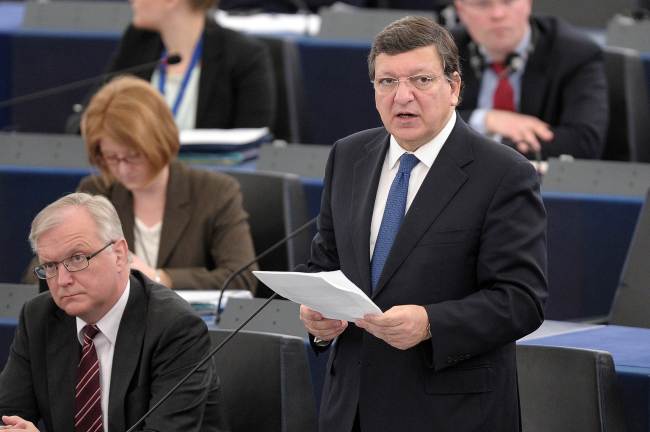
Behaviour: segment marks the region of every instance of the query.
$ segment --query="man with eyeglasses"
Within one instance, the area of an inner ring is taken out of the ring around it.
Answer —
[[[375,93],[375,103],[384,127],[363,131],[335,142],[326,169],[318,232],[313,241],[310,262],[299,270],[314,272],[340,270],[384,311],[379,315],[368,315],[352,323],[331,319],[303,305],[299,313],[317,354],[329,351],[319,417],[320,430],[330,432],[434,431],[439,432],[497,431],[512,432],[520,430],[516,374],[515,341],[541,325],[546,294],[546,220],[535,169],[523,156],[474,132],[454,111],[460,99],[461,75],[457,50],[449,33],[430,19],[410,16],[390,24],[375,38],[369,57],[369,70]]]
[[[22,310],[17,330],[7,363],[0,377],[0,413],[5,430],[37,431],[36,425],[42,422],[48,432],[102,432],[127,430],[208,353],[210,342],[206,325],[181,298],[172,291],[148,279],[137,271],[130,272],[128,249],[117,212],[105,197],[76,193],[64,197],[49,205],[36,216],[32,224],[29,240],[40,262],[33,270],[36,276],[47,281],[49,291],[26,303]],[[224,420],[219,402],[220,386],[213,363],[208,362],[142,423],[138,430],[179,431],[223,431]]]
[[[554,157],[565,154],[578,158],[600,158],[604,150],[609,118],[607,86],[602,49],[587,36],[560,19],[553,17],[531,17],[532,0],[455,0],[454,4],[462,26],[451,31],[459,48],[465,85],[463,100],[459,106],[459,113],[475,129],[517,149],[531,159]]]

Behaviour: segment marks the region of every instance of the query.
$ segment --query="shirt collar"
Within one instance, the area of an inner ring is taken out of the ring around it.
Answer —
[[[130,280],[128,280],[126,287],[120,298],[118,300],[108,312],[95,324],[103,335],[108,339],[111,344],[115,343],[121,320],[123,314],[129,297],[130,289]],[[77,336],[81,344],[83,345],[83,337],[82,330],[87,324],[83,319],[76,317]]]
[[[451,133],[456,121],[456,112],[452,110],[452,114],[446,124],[434,138],[425,144],[421,146],[413,153],[419,160],[422,163],[430,169],[443,146]],[[398,144],[394,136],[391,134],[388,156],[388,165],[389,169],[394,169],[403,153],[408,153],[405,149]]]

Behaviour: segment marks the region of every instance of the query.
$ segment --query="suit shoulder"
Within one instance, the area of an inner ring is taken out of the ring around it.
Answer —
[[[360,144],[373,142],[379,139],[379,140],[384,139],[388,137],[388,133],[384,127],[379,127],[360,131],[342,138],[335,143],[335,145],[340,147],[351,146],[356,146]]]
[[[237,190],[239,187],[238,181],[233,177],[225,173],[195,168],[179,163],[178,175],[186,176],[193,190],[201,192],[206,191],[212,194],[218,194],[233,190]]]
[[[21,316],[27,321],[23,324],[27,327],[34,325],[38,327],[42,327],[46,317],[52,314],[62,312],[55,304],[49,291],[41,293],[26,302],[23,307],[23,311]]]
[[[204,323],[192,308],[190,304],[182,298],[174,291],[161,285],[155,283],[141,276],[133,276],[137,278],[138,283],[131,285],[135,289],[142,288],[147,299],[148,306],[147,309],[150,321],[155,323],[172,322],[175,320],[185,320],[189,319],[192,321]]]
[[[539,38],[546,38],[551,42],[546,50],[544,55],[549,54],[553,61],[570,62],[578,62],[585,58],[590,58],[603,52],[601,47],[590,37],[584,32],[565,21],[560,18],[554,17],[537,17],[533,19],[539,31]]]
[[[217,40],[227,48],[226,51],[235,53],[241,56],[260,50],[267,50],[265,44],[255,37],[239,32],[235,30],[223,27],[213,21],[209,21],[206,25],[205,34],[206,38]]]
[[[503,169],[508,166],[524,162],[525,163],[532,166],[528,160],[521,154],[512,148],[506,145],[497,142],[480,134],[467,126],[468,137],[471,141],[473,150],[475,153],[475,159],[492,167],[499,169]]]

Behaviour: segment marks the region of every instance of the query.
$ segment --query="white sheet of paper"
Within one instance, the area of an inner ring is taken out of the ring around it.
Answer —
[[[271,289],[280,295],[294,302],[305,305],[319,312],[328,318],[352,321],[362,318],[366,314],[382,314],[381,309],[359,288],[353,283],[340,271],[312,273],[260,271],[253,271],[254,275]]]

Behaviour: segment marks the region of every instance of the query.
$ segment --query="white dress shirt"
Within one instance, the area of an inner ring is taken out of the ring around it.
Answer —
[[[383,164],[376,195],[372,218],[370,236],[370,260],[372,257],[391,185],[398,171],[400,158],[403,154],[408,152],[398,144],[391,134],[390,145]],[[450,134],[456,122],[456,115],[455,111],[437,136],[427,143],[421,146],[413,154],[421,161],[412,169],[410,176],[405,213],[407,212],[425,178]]]
[[[100,370],[101,406],[104,432],[108,432],[108,408],[110,389],[110,384],[113,358],[115,345],[120,323],[129,297],[130,289],[130,281],[127,281],[126,287],[122,295],[115,304],[95,325],[98,327],[99,331],[93,340],[97,354]],[[77,316],[76,321],[78,340],[83,347],[83,337],[82,330],[88,324]]]

